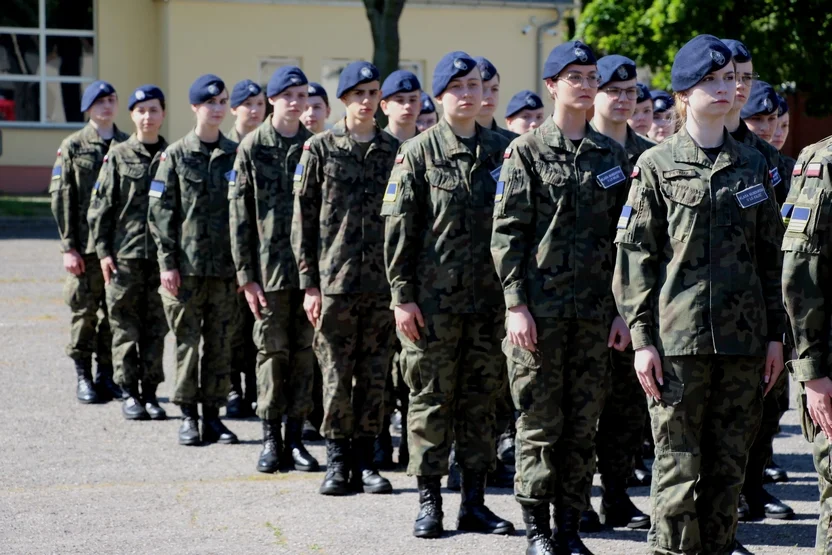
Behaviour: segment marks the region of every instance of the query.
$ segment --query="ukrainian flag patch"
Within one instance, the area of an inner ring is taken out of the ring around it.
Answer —
[[[784,225],[788,226],[789,224],[790,218],[794,205],[790,203],[785,203],[781,209],[781,212],[780,212]]]
[[[498,181],[496,186],[495,195],[495,203],[500,202],[504,195],[505,185],[505,181]]]
[[[395,202],[398,192],[398,182],[390,182],[387,186],[383,199],[383,202]]]
[[[165,183],[160,180],[152,180],[150,187],[149,196],[155,198],[161,198],[165,190]]]
[[[236,182],[237,175],[237,171],[235,170],[231,170],[225,174],[225,178],[227,179],[229,186],[234,186]]]
[[[61,165],[57,165],[53,168],[52,173],[52,178],[53,180],[60,179],[60,178],[62,174],[62,167]]]
[[[299,163],[296,167],[293,178],[293,182],[299,182],[301,181],[303,177],[304,167],[303,165]]]
[[[94,184],[93,189],[93,195],[97,195],[99,193],[100,187],[100,181],[96,181]]]
[[[626,205],[622,209],[622,211],[617,224],[617,229],[626,229],[633,211],[632,206]]]
[[[804,233],[807,227],[809,219],[811,215],[811,209],[804,207],[794,207],[787,229],[788,232],[797,233]]]

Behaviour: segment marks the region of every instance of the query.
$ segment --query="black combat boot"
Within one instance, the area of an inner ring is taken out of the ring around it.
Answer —
[[[113,368],[111,364],[103,364],[99,362],[97,366],[97,374],[95,380],[95,385],[99,399],[106,401],[111,400],[125,400],[129,398],[128,394],[119,387],[113,380]]]
[[[226,418],[242,418],[246,416],[243,413],[243,399],[241,393],[233,389],[228,393],[226,407]]]
[[[782,468],[771,459],[764,469],[763,483],[785,483],[789,481],[787,471]]]
[[[235,444],[239,443],[238,437],[224,425],[219,416],[219,408],[215,407],[208,407],[203,405],[203,423],[202,438],[205,443]]]
[[[413,533],[415,537],[422,538],[437,538],[441,536],[444,531],[443,526],[443,521],[442,500],[440,491],[441,487],[441,478],[438,476],[418,476],[417,480],[419,496],[420,509],[415,521]]]
[[[495,461],[495,469],[487,475],[487,483],[489,487],[508,489],[512,489],[514,486],[514,482],[515,472],[513,468],[506,465],[498,458]]]
[[[295,470],[309,472],[317,472],[320,468],[317,460],[308,452],[301,439],[302,435],[303,422],[299,419],[293,418],[287,418],[283,456],[285,464],[289,467],[293,466]]]
[[[350,443],[350,439],[326,439],[327,455],[327,471],[323,482],[320,488],[319,493],[323,495],[340,496],[348,495],[350,492],[348,480],[349,475]]]
[[[506,535],[514,533],[514,524],[495,515],[484,503],[486,473],[481,471],[475,471],[462,468],[462,501],[458,515],[457,530]]]
[[[378,494],[387,494],[392,492],[392,485],[388,480],[380,475],[373,461],[373,454],[374,438],[354,438],[352,441],[352,453],[353,455],[351,471],[351,482],[350,484],[354,491]]]
[[[741,493],[739,497],[737,512],[739,521],[746,521],[750,519],[750,509],[748,503],[746,499],[745,494]]]
[[[526,551],[526,555],[556,555],[555,548],[552,539],[552,533],[550,517],[547,502],[532,506],[522,505],[523,520],[526,526],[526,536],[528,543]]]
[[[628,495],[623,484],[617,481],[610,481],[604,485],[604,492],[601,503],[600,518],[602,524],[612,527],[625,527],[631,529],[645,529],[650,527],[650,518],[636,507]]]
[[[455,459],[455,444],[452,444],[449,455],[449,470],[446,487],[450,490],[457,492],[461,491],[462,483],[460,468]]]
[[[178,432],[180,445],[192,446],[201,445],[198,421],[199,417],[197,405],[181,405],[182,419],[183,420]]]
[[[507,465],[515,465],[516,459],[515,443],[516,431],[514,419],[512,418],[509,423],[506,430],[502,433],[498,439],[497,446],[497,456],[500,461]]]
[[[138,384],[130,384],[123,389],[128,395],[127,400],[123,403],[122,408],[123,415],[126,420],[149,420],[149,415],[143,405],[140,396]]]
[[[635,457],[635,462],[633,474],[628,480],[627,487],[646,487],[651,485],[652,479],[652,473],[648,470],[640,453],[637,453]]]
[[[160,405],[156,395],[157,384],[150,384],[142,383],[142,400],[145,408],[151,420],[165,420],[167,416],[166,412]]]
[[[744,547],[739,541],[735,541],[735,543],[731,555],[755,555]]]
[[[572,508],[563,508],[557,507],[555,513],[557,528],[554,536],[557,547],[557,555],[593,555],[591,551],[583,544],[579,534],[579,525],[581,514],[579,510]]]
[[[765,490],[761,483],[753,484],[747,482],[742,489],[749,507],[748,518],[752,520],[766,518],[781,520],[792,520],[795,516],[794,511],[787,505]]]
[[[98,397],[94,386],[92,382],[91,367],[91,359],[84,359],[82,360],[74,360],[77,377],[76,396],[81,403],[88,404],[98,403]]]
[[[281,448],[281,424],[280,420],[262,420],[263,436],[263,447],[258,461],[257,468],[258,472],[273,473],[279,469]]]
[[[380,433],[375,439],[374,444],[374,463],[377,468],[384,470],[391,470],[395,468],[393,461],[393,451],[392,438],[390,432],[390,417],[386,416],[383,420]]]
[[[580,531],[588,534],[601,532],[603,528],[599,515],[591,505],[589,508],[581,512],[581,515],[579,527]]]

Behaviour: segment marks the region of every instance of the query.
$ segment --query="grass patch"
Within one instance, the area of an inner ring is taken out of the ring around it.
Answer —
[[[275,538],[275,544],[280,545],[286,545],[286,540],[281,529],[270,522],[266,522],[265,527],[270,530],[273,534]]]
[[[41,217],[52,218],[50,203],[50,197],[46,196],[20,196],[0,195],[0,217],[7,216],[41,218]]]

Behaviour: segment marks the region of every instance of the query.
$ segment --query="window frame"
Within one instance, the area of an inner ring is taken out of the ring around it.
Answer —
[[[39,129],[80,129],[86,124],[82,122],[68,122],[60,123],[47,121],[48,84],[55,83],[61,84],[70,83],[84,84],[93,82],[97,79],[99,63],[97,33],[97,24],[98,0],[93,0],[93,30],[46,28],[46,0],[38,0],[38,27],[0,27],[0,34],[35,35],[38,40],[38,75],[0,74],[0,82],[23,82],[39,84],[39,107],[40,121],[14,121],[0,120],[0,128]],[[93,77],[47,76],[47,53],[46,49],[47,37],[66,36],[93,39]]]

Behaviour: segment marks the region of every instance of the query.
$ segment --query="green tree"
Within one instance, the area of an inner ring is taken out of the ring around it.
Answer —
[[[781,90],[793,82],[797,91],[808,96],[807,109],[811,115],[826,115],[832,113],[832,97],[829,77],[832,72],[832,14],[827,0],[590,0],[583,5],[575,34],[602,54],[615,53],[626,55],[636,60],[638,64],[650,67],[654,74],[653,87],[669,88],[673,57],[680,47],[694,36],[704,33],[743,41],[752,52],[755,71],[765,80]]]

